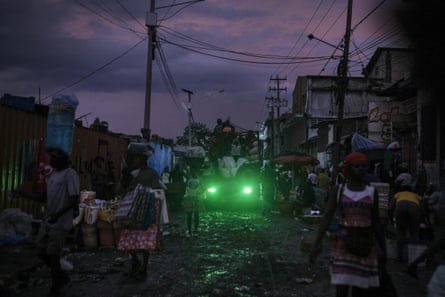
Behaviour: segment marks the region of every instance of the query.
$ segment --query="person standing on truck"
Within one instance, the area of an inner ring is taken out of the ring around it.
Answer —
[[[235,164],[240,157],[241,155],[241,146],[240,142],[238,138],[235,138],[232,143],[231,148],[231,154],[234,159],[235,162]]]
[[[215,169],[217,168],[218,160],[218,159],[223,157],[223,141],[224,143],[223,134],[223,121],[219,117],[213,131],[213,138],[214,140],[211,146],[210,152],[209,153],[212,165],[213,165]]]
[[[228,156],[232,153],[231,152],[232,143],[235,137],[235,127],[231,124],[230,119],[227,119],[223,124],[222,132],[223,134],[223,156]]]

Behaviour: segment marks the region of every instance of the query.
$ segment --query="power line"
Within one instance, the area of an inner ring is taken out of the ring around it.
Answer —
[[[146,34],[143,32],[141,32],[134,29],[126,25],[129,25],[127,24],[123,25],[121,21],[117,22],[112,19],[111,19],[108,17],[103,15],[79,0],[75,0],[76,3],[80,6],[89,11],[100,18],[120,28],[134,33],[138,35],[139,36],[141,36],[141,34]]]
[[[124,56],[134,49],[146,40],[148,38],[145,38],[138,42],[134,45],[122,53],[105,64],[99,67],[88,74],[84,76],[70,84],[54,92],[53,93],[42,98],[42,102],[43,101],[63,91],[76,85],[90,77],[102,70],[111,64]]]
[[[140,22],[139,19],[136,18],[119,0],[115,0],[115,1],[129,16],[133,19],[143,28],[145,28],[145,25]]]
[[[287,55],[287,57],[290,57],[292,52],[295,48],[298,43],[304,35],[304,34],[312,21],[319,10],[324,0],[320,0],[320,1],[314,12],[311,16],[309,20],[306,24],[303,30],[303,31],[300,32],[300,34],[295,42],[289,51]],[[296,54],[297,55],[299,54],[304,47],[304,45],[303,45]],[[281,67],[281,64],[274,73],[275,74],[278,72]],[[286,66],[283,71],[287,68]]]

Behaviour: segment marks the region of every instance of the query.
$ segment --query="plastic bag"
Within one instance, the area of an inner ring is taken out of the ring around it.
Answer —
[[[69,261],[66,257],[62,257],[61,259],[60,257],[60,263],[61,269],[65,271],[69,271],[73,270],[73,263]]]
[[[17,208],[9,208],[2,211],[0,215],[0,241],[9,244],[17,244],[23,242],[27,240],[31,237],[32,229],[32,216],[24,212]]]

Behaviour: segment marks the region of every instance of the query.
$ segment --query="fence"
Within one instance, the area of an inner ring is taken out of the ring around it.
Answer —
[[[35,112],[26,111],[0,104],[0,183],[1,187],[0,198],[0,211],[9,208],[18,208],[33,215],[34,218],[40,218],[44,210],[44,204],[29,198],[10,195],[11,191],[19,190],[30,193],[34,192],[36,185],[37,163],[39,152],[40,142],[45,140],[46,136],[47,114],[47,107],[36,105]],[[79,172],[81,189],[91,189],[91,183],[90,176],[93,159],[97,156],[101,156],[113,165],[111,173],[117,181],[120,177],[121,162],[126,154],[128,144],[128,140],[118,135],[96,131],[83,127],[75,127],[73,139],[73,150],[71,156],[72,166]]]

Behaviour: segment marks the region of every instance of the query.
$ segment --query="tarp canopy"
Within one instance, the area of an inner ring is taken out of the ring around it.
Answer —
[[[166,166],[170,170],[172,170],[172,159],[171,152],[172,150],[170,146],[153,141],[149,142],[131,142],[129,145],[129,150],[133,149],[133,150],[137,149],[141,147],[146,147],[153,151],[153,154],[149,157],[148,161],[148,165],[154,169],[160,176]]]
[[[357,133],[354,133],[351,140],[351,145],[352,151],[357,152],[363,152],[373,150],[377,150],[384,149],[387,147],[383,144],[367,138]]]
[[[153,141],[150,141],[149,144],[153,149],[154,151],[153,155],[149,158],[148,162],[149,166],[153,168],[160,176],[166,166],[171,172],[172,168],[172,158],[171,153],[172,149],[170,146]]]
[[[177,145],[173,147],[173,153],[177,156],[199,157],[205,157],[205,151],[203,147],[201,146],[190,146],[192,147],[180,145]]]

